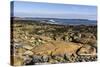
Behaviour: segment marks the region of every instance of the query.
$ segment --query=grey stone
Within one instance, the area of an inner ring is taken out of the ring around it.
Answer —
[[[49,57],[47,56],[42,56],[42,58],[43,62],[47,62],[49,59]]]
[[[36,63],[40,63],[42,60],[42,56],[34,55],[32,59],[33,62]]]

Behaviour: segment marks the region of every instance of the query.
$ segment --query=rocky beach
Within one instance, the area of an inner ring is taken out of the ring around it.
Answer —
[[[18,66],[21,65],[30,65],[47,64],[66,63],[81,62],[86,62],[97,61],[97,26],[95,25],[61,25],[53,24],[43,23],[36,21],[31,21],[17,20],[13,20],[13,24],[10,26],[12,27],[11,30],[12,30],[11,35],[12,33],[11,42],[11,60],[12,65]]]

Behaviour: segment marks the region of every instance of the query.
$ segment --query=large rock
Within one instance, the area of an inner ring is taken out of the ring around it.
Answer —
[[[91,45],[84,45],[84,46],[80,48],[77,52],[78,55],[88,55],[93,56],[91,55],[96,55],[96,49],[95,48],[90,46]]]
[[[46,55],[62,55],[63,56],[65,54],[71,55],[77,51],[77,49],[78,49],[83,45],[79,44],[70,42],[59,41],[61,42],[58,41],[54,41],[56,42],[53,42],[46,44],[36,47],[32,50],[35,54]],[[41,48],[42,48],[42,49],[41,50]]]

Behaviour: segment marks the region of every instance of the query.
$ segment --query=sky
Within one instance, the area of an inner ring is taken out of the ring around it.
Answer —
[[[18,1],[13,1],[14,5],[13,6],[13,15],[16,17],[34,17],[38,18],[36,17],[43,18],[56,18],[71,19],[85,19],[96,20],[97,18],[97,7],[95,6],[79,5],[65,4],[61,4],[47,3],[32,2]]]

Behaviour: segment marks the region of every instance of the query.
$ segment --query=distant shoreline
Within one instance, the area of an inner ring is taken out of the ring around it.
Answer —
[[[97,23],[93,24],[77,24],[73,23],[73,24],[65,22],[67,23],[65,24],[58,24],[60,23],[56,24],[50,23],[42,22],[38,20],[39,21],[35,20],[26,20],[20,19],[22,20],[18,19],[17,20],[15,19],[10,19],[13,21],[19,21],[31,23],[36,23],[45,24],[54,25],[67,26],[85,26],[83,25],[88,26],[97,26]]]

